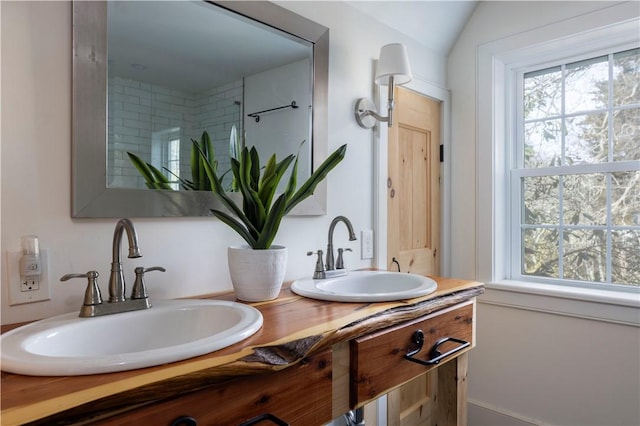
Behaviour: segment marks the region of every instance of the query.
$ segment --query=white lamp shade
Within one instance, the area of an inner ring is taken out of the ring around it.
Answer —
[[[394,76],[394,84],[399,85],[405,84],[411,81],[412,75],[409,61],[406,46],[400,43],[393,43],[381,47],[375,80],[376,84],[388,86],[389,77]]]

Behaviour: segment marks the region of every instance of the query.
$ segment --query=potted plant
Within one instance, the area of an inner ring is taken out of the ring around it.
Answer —
[[[241,205],[237,204],[225,190],[215,167],[203,151],[198,148],[207,175],[211,184],[211,191],[217,194],[228,212],[212,208],[212,214],[237,232],[248,245],[244,247],[228,247],[228,258],[231,277],[237,297],[241,300],[250,301],[270,300],[277,297],[283,282],[286,266],[287,252],[285,247],[272,245],[284,216],[302,201],[312,195],[316,187],[345,156],[346,143],[332,153],[311,175],[299,188],[297,182],[298,155],[290,155],[278,162],[275,155],[270,156],[263,168],[255,146],[250,149],[245,146],[235,158],[231,157],[231,170],[234,181],[241,198]],[[279,184],[290,166],[292,167],[285,190],[278,196],[277,191]]]

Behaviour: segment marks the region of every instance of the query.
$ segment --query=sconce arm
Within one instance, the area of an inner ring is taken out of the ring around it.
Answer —
[[[369,98],[361,98],[356,102],[355,111],[355,117],[358,124],[364,128],[371,128],[376,125],[376,121],[387,122],[389,128],[391,127],[393,122],[392,115],[395,105],[394,94],[394,76],[389,76],[388,90],[387,117],[382,116],[375,111],[376,107],[374,103]]]

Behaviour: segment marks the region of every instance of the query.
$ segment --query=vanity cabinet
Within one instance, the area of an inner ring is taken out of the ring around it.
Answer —
[[[93,424],[107,426],[141,425],[170,426],[240,425],[252,419],[267,414],[291,425],[320,425],[328,423],[332,417],[331,397],[332,387],[332,351],[324,351],[279,372],[241,378],[218,384],[208,388],[121,414]],[[273,425],[278,423],[266,420],[256,423],[262,425]]]

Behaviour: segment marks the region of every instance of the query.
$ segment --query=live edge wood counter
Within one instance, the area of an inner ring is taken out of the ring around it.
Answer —
[[[117,373],[83,376],[55,377],[34,377],[1,372],[1,414],[0,421],[3,426],[29,424],[74,424],[109,413],[116,413],[164,399],[175,397],[241,376],[257,375],[278,371],[296,365],[304,359],[341,344],[385,328],[397,325],[475,298],[484,291],[483,285],[476,282],[434,277],[438,284],[437,291],[425,297],[394,302],[372,303],[337,303],[304,298],[292,293],[286,285],[278,298],[272,301],[252,304],[263,313],[264,325],[256,334],[241,342],[210,354],[166,365]],[[338,414],[347,407],[349,395],[336,395],[337,383],[336,359],[334,353],[334,413]],[[221,299],[234,300],[233,294],[210,297]],[[4,332],[11,327],[3,327]]]

